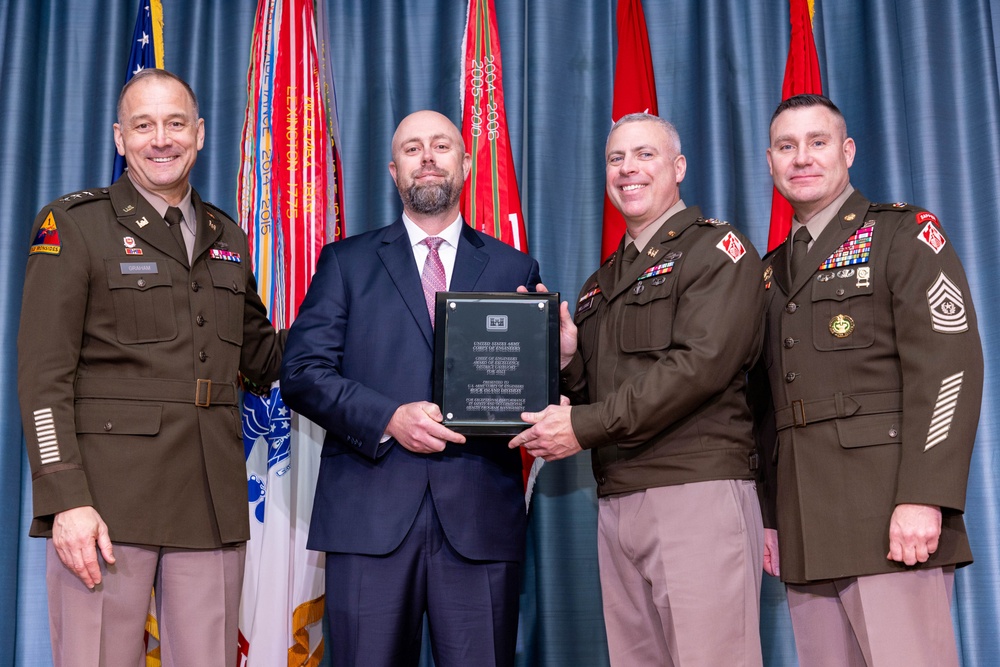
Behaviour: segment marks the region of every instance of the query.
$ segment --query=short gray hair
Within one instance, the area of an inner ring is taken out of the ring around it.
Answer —
[[[675,126],[668,121],[658,116],[644,112],[625,114],[617,121],[613,125],[608,135],[608,139],[606,143],[606,152],[611,136],[620,126],[631,123],[640,122],[652,122],[659,126],[667,135],[671,148],[675,151],[675,156],[681,154],[681,142],[679,134]]]

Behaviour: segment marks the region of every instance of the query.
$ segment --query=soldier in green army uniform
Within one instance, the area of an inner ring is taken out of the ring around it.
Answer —
[[[149,68],[138,73],[122,90],[114,132],[118,152],[127,158],[128,171],[109,188],[78,191],[44,206],[34,223],[26,273],[18,346],[18,389],[33,484],[34,516],[30,534],[47,539],[47,586],[55,665],[138,665],[143,655],[143,632],[152,587],[156,588],[163,665],[231,664],[236,655],[238,611],[248,527],[246,479],[236,381],[239,371],[266,385],[278,377],[284,334],[275,331],[255,290],[246,234],[222,212],[203,202],[187,180],[204,139],[204,128],[191,87],[173,74]]]
[[[574,404],[523,415],[533,425],[510,442],[548,461],[590,449],[598,495],[598,552],[605,621],[612,665],[760,665],[759,608],[762,573],[763,529],[754,481],[757,459],[745,391],[746,375],[760,351],[764,293],[756,251],[743,235],[726,223],[703,217],[698,207],[686,207],[678,190],[687,170],[676,128],[661,118],[641,113],[625,115],[612,127],[606,146],[606,185],[609,198],[625,219],[627,231],[617,250],[584,285],[578,297],[574,322],[563,304],[561,328],[562,391]]]
[[[840,110],[824,96],[801,95],[782,102],[772,117],[767,157],[775,187],[790,202],[795,213],[789,238],[763,261],[767,308],[764,352],[751,394],[759,408],[769,502],[765,502],[765,569],[785,581],[800,665],[957,666],[958,659],[949,608],[955,568],[973,561],[962,518],[970,459],[979,416],[983,379],[983,358],[969,286],[959,258],[934,214],[905,204],[872,204],[850,185],[848,173],[856,152]]]

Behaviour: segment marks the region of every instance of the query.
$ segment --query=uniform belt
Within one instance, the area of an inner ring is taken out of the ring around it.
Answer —
[[[776,410],[775,415],[776,428],[780,431],[792,427],[801,427],[814,423],[839,418],[861,415],[902,411],[902,392],[893,391],[891,392],[876,392],[848,395],[838,392],[831,398],[805,401],[795,400],[789,405]]]
[[[209,407],[213,405],[237,405],[237,391],[235,383],[214,382],[208,379],[184,380],[145,378],[77,378],[75,385],[75,398],[90,398],[130,400],[145,400],[165,402],[192,403],[199,407]]]

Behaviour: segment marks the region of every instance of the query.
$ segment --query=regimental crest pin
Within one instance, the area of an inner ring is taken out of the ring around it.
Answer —
[[[962,293],[958,286],[941,271],[927,292],[928,305],[930,312],[932,329],[939,333],[949,334],[962,333],[968,330],[967,314]]]
[[[830,320],[829,329],[831,334],[838,338],[845,338],[850,335],[854,331],[855,325],[854,321],[849,315],[839,314]]]

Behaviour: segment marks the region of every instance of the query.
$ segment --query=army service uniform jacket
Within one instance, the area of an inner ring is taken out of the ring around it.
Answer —
[[[761,363],[766,366],[778,438],[763,441],[770,487],[776,473],[776,497],[764,515],[776,517],[783,581],[798,583],[899,571],[908,567],[888,559],[890,517],[897,503],[916,503],[940,506],[944,517],[940,545],[924,567],[968,564],[972,558],[962,518],[970,459],[979,416],[983,378],[983,358],[969,286],[957,254],[933,214],[904,204],[871,204],[856,190],[808,251],[808,273],[790,281],[788,263],[791,240],[787,240],[764,261],[767,309],[765,347]]]
[[[592,462],[600,496],[692,482],[726,479],[753,479],[756,465],[751,419],[745,398],[745,376],[760,351],[764,293],[756,251],[745,237],[726,223],[702,218],[699,208],[690,206],[666,220],[634,262],[618,276],[623,246],[584,284],[575,311],[579,342],[577,354],[561,375],[562,391],[575,404],[571,411],[572,428],[583,449],[592,449]]]
[[[18,345],[18,392],[33,483],[34,517],[30,534],[50,537],[55,513],[80,506],[93,506],[108,525],[113,542],[191,548],[213,548],[249,539],[245,465],[236,382],[240,369],[254,382],[267,384],[278,377],[284,334],[276,333],[255,290],[246,234],[232,221],[191,193],[198,222],[193,263],[151,204],[136,191],[126,173],[110,188],[77,192],[44,206],[34,223],[26,272]]]

